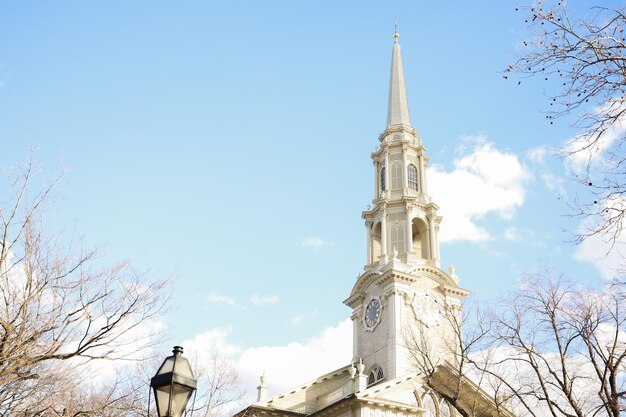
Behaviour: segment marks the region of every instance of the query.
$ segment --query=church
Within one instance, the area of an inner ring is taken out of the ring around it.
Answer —
[[[411,125],[401,52],[396,31],[393,43],[386,129],[379,135],[377,149],[371,154],[374,171],[373,201],[362,214],[367,232],[367,261],[362,274],[356,280],[351,292],[343,302],[350,308],[353,327],[353,358],[345,366],[273,397],[268,397],[268,390],[263,376],[258,389],[257,402],[238,413],[235,417],[391,417],[514,416],[458,370],[458,356],[461,334],[460,322],[461,302],[470,292],[459,286],[459,281],[452,267],[447,271],[441,270],[438,234],[442,219],[437,213],[438,207],[428,194],[426,150],[416,129]]]

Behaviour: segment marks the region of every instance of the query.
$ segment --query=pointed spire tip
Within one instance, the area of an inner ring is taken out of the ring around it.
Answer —
[[[400,47],[397,40],[399,36],[397,32],[397,25],[394,34],[394,45],[392,50],[391,71],[389,90],[387,126],[400,125],[411,126],[410,121],[407,96]]]
[[[397,26],[397,17],[395,18],[394,27],[394,33],[393,38],[394,36],[394,43],[398,43],[399,33],[398,35]]]

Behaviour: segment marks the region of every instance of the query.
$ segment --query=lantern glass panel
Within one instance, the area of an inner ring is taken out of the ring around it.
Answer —
[[[170,356],[166,358],[157,372],[157,375],[166,374],[164,373],[172,372],[174,367],[175,360],[175,356]]]
[[[172,390],[171,409],[171,417],[181,417],[190,398],[193,391],[185,387],[174,385]]]
[[[174,384],[170,387],[170,385],[154,388],[157,405],[157,409],[159,417],[181,417],[190,398],[194,390],[180,385]],[[171,388],[171,405],[170,402],[170,389]],[[171,409],[167,409],[171,406]]]
[[[159,417],[168,417],[168,412],[170,392],[170,385],[161,387],[154,389],[155,397],[156,398],[157,410]]]
[[[176,361],[175,366],[175,373],[190,379],[194,379],[194,376],[189,362],[186,358],[179,356]]]

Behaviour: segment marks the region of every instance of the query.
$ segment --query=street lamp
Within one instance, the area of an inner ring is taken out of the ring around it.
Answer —
[[[188,402],[192,394],[196,389],[197,381],[195,379],[188,360],[182,356],[183,349],[180,345],[173,348],[173,355],[166,358],[158,370],[155,376],[151,379],[150,385],[154,391],[157,408],[158,417],[181,417],[185,411]]]

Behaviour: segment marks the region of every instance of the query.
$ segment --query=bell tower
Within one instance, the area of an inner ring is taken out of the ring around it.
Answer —
[[[412,363],[409,345],[417,339],[432,347],[433,361],[448,359],[454,355],[444,351],[454,345],[454,339],[459,333],[452,322],[458,315],[461,300],[469,292],[458,287],[458,280],[452,267],[447,273],[440,269],[440,260],[438,234],[441,217],[437,215],[438,207],[429,196],[427,186],[427,161],[426,150],[418,133],[411,125],[399,37],[395,31],[392,54],[386,129],[379,135],[377,148],[371,155],[374,171],[374,199],[362,214],[367,232],[367,259],[364,271],[358,278],[349,297],[343,302],[352,309],[353,331],[353,361],[364,363],[369,385],[400,377],[415,369]]]

